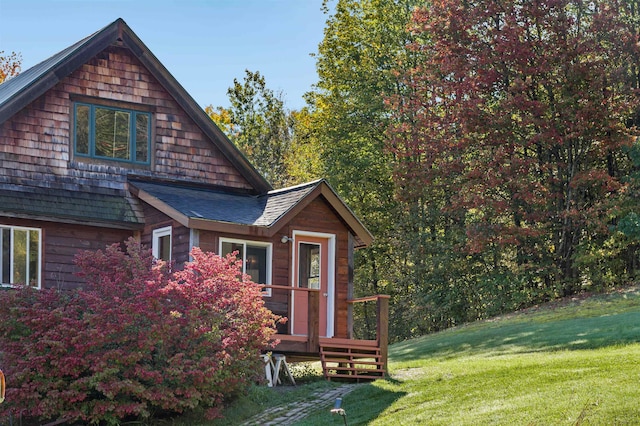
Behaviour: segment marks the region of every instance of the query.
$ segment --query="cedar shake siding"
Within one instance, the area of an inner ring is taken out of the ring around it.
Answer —
[[[41,271],[42,277],[42,287],[65,289],[71,289],[81,287],[84,282],[76,275],[78,270],[73,262],[77,253],[82,250],[103,250],[108,245],[124,241],[131,235],[131,231],[50,222],[0,217],[0,225],[33,228],[41,229],[42,247]]]
[[[240,189],[251,189],[250,184],[206,137],[194,122],[181,109],[175,101],[126,48],[109,47],[18,113],[9,121],[4,122],[0,127],[0,183],[78,191],[125,195],[126,176],[131,173],[167,179],[180,179]],[[152,161],[150,167],[134,166],[113,161],[73,157],[73,101],[94,102],[114,101],[109,105],[152,111]]]
[[[31,224],[36,227],[42,226],[44,238],[43,243],[43,252],[44,261],[42,286],[50,288],[72,289],[82,286],[83,282],[77,275],[78,269],[73,263],[69,264],[69,259],[73,260],[78,252],[82,250],[104,250],[106,246],[116,243],[121,243],[131,236],[131,232],[106,228],[87,227],[72,225],[41,222]]]

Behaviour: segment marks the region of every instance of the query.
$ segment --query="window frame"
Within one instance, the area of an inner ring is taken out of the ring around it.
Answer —
[[[250,246],[262,248],[266,248],[266,264],[265,273],[267,282],[263,283],[258,283],[256,284],[272,285],[272,274],[273,252],[273,243],[269,242],[246,240],[221,237],[219,240],[219,254],[222,256],[226,256],[222,248],[224,243],[241,244],[243,245],[242,272],[246,274],[247,246]],[[271,288],[265,288],[262,292],[263,296],[267,297],[271,297],[272,293]]]
[[[172,226],[165,226],[165,227],[154,229],[152,233],[152,254],[155,259],[160,259],[159,255],[160,249],[160,238],[168,236],[169,238],[169,258],[168,262],[171,262],[173,258],[173,245],[172,230]]]
[[[42,289],[42,263],[43,255],[42,251],[43,243],[42,237],[43,233],[41,228],[8,225],[0,224],[0,287],[14,287],[22,284],[17,284],[13,282],[7,283],[3,281],[4,270],[3,235],[2,231],[6,229],[10,230],[9,255],[10,268],[9,273],[10,281],[12,281],[15,272],[14,267],[14,254],[15,241],[14,236],[16,230],[21,231],[26,231],[27,235],[25,253],[25,261],[26,275],[31,276],[31,242],[29,237],[31,232],[36,232],[38,241],[37,244],[37,257],[36,269],[37,279],[34,286],[29,281],[24,284],[37,289]]]
[[[75,158],[92,159],[103,161],[111,161],[141,166],[150,166],[152,154],[152,125],[153,115],[151,111],[129,107],[90,102],[78,100],[73,102],[73,154]],[[96,155],[96,109],[104,109],[119,112],[125,112],[129,114],[129,144],[128,148],[129,152],[129,158],[127,159]],[[147,117],[147,141],[146,145],[147,157],[145,161],[139,161],[136,159],[137,137],[137,128],[136,123],[138,115]],[[81,106],[88,107],[88,111],[87,148],[88,153],[79,152],[78,147],[78,108]]]

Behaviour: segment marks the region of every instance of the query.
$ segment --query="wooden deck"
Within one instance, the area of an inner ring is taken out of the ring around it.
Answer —
[[[288,360],[293,362],[302,361],[321,361],[325,378],[329,380],[333,378],[352,379],[357,381],[377,379],[385,376],[387,369],[388,341],[388,304],[389,296],[379,295],[351,300],[348,304],[370,302],[377,302],[377,331],[375,340],[362,340],[343,337],[336,337],[328,338],[319,336],[318,316],[319,292],[308,292],[309,313],[308,330],[307,335],[276,334],[272,340],[278,343],[271,351],[287,355]]]

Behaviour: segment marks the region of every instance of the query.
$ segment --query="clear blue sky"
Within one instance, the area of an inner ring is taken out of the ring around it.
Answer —
[[[318,44],[322,39],[327,15],[321,11],[322,0],[0,0],[0,51],[22,53],[23,69],[28,68],[111,23],[118,18],[123,18],[146,45],[201,106],[214,105],[228,106],[227,88],[231,86],[234,78],[243,79],[245,69],[259,71],[264,75],[269,89],[282,92],[288,108],[297,109],[305,105],[302,96],[317,80],[315,61],[309,54],[316,52]]]

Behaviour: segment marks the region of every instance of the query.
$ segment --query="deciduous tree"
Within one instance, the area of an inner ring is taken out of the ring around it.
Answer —
[[[241,149],[257,170],[275,187],[283,187],[291,182],[285,165],[286,159],[290,154],[291,145],[293,137],[293,117],[286,109],[281,95],[268,88],[265,80],[259,71],[254,72],[246,70],[243,82],[234,79],[233,86],[228,89],[228,93],[231,106],[227,108],[209,106],[205,109],[210,116],[222,129],[236,146]]]
[[[10,52],[12,53],[6,55],[4,51],[0,51],[0,84],[6,80],[17,75],[21,69],[22,58],[20,54],[15,52]]]
[[[392,158],[385,149],[386,133],[391,117],[385,103],[386,97],[404,90],[397,77],[397,69],[411,66],[415,54],[403,48],[412,39],[407,27],[414,7],[422,2],[415,0],[338,0],[335,4],[325,1],[328,15],[324,36],[316,55],[319,80],[314,89],[308,96],[312,117],[313,136],[319,145],[324,169],[323,174],[363,220],[376,239],[371,247],[357,251],[355,281],[357,295],[377,293],[396,293],[396,278],[403,275],[403,252],[394,243],[403,238],[398,227],[400,217],[394,197],[391,163]],[[402,321],[391,321],[398,325]]]
[[[395,99],[398,122],[390,147],[397,157],[395,180],[399,192],[427,213],[425,241],[443,241],[445,235],[451,235],[450,249],[465,254],[469,272],[477,269],[478,275],[466,282],[482,287],[491,282],[504,284],[503,276],[522,283],[512,292],[530,292],[535,298],[578,292],[587,278],[576,266],[576,256],[581,246],[608,233],[612,204],[622,196],[621,168],[626,159],[621,149],[633,140],[626,124],[639,102],[629,83],[627,69],[637,55],[637,38],[624,19],[629,3],[614,0],[587,2],[568,0],[518,1],[467,1],[439,0],[417,12],[414,17],[417,42],[410,46],[428,58],[404,76],[406,84],[414,88],[413,96]],[[450,291],[468,300],[462,305],[472,312],[483,303],[470,291],[463,295],[455,284]]]

